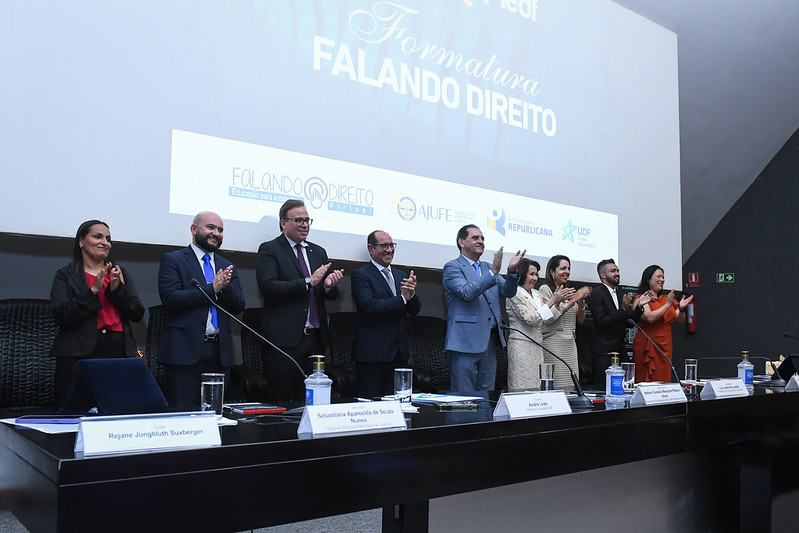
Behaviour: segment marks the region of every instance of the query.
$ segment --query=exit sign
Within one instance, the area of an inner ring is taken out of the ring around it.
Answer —
[[[716,282],[719,283],[734,283],[734,273],[716,273]]]

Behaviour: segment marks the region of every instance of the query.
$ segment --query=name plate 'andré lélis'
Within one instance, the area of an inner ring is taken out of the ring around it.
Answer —
[[[559,390],[553,391],[540,391],[505,393],[501,395],[493,414],[496,420],[552,416],[573,413],[563,390]]]
[[[212,411],[208,412],[108,416],[82,417],[75,445],[75,454],[86,456],[93,455],[173,448],[219,446],[221,441],[217,419]]]

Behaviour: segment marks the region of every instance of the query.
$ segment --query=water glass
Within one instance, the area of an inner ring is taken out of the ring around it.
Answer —
[[[403,403],[409,403],[411,400],[413,371],[409,368],[397,368],[394,372],[394,398]]]
[[[545,391],[554,390],[554,363],[540,363],[539,367],[540,373],[540,390]]]
[[[685,371],[684,378],[686,382],[692,383],[696,383],[697,379],[698,363],[697,359],[689,358],[685,360]]]
[[[203,373],[201,377],[201,411],[214,411],[217,417],[222,417],[224,390],[224,373]]]
[[[624,372],[623,385],[623,389],[625,394],[633,394],[635,387],[635,363],[631,362],[622,362],[621,366]]]

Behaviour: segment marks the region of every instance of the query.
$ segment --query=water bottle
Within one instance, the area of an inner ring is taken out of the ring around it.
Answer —
[[[742,351],[742,361],[737,365],[738,371],[738,378],[743,381],[750,394],[752,394],[754,390],[753,381],[753,364],[749,362],[749,355],[748,351]]]
[[[309,357],[315,360],[313,373],[304,381],[306,389],[306,405],[330,405],[332,381],[324,372],[324,356],[319,355]]]
[[[610,352],[611,360],[611,364],[606,370],[606,384],[605,401],[606,409],[616,409],[623,408],[625,401],[623,384],[625,373],[619,363],[619,354],[616,352]]]

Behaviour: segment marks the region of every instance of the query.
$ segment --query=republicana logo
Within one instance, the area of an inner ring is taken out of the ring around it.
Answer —
[[[488,228],[497,231],[500,235],[505,236],[506,233],[505,228],[505,218],[506,220],[504,209],[499,210],[495,209],[487,218],[487,222]]]

